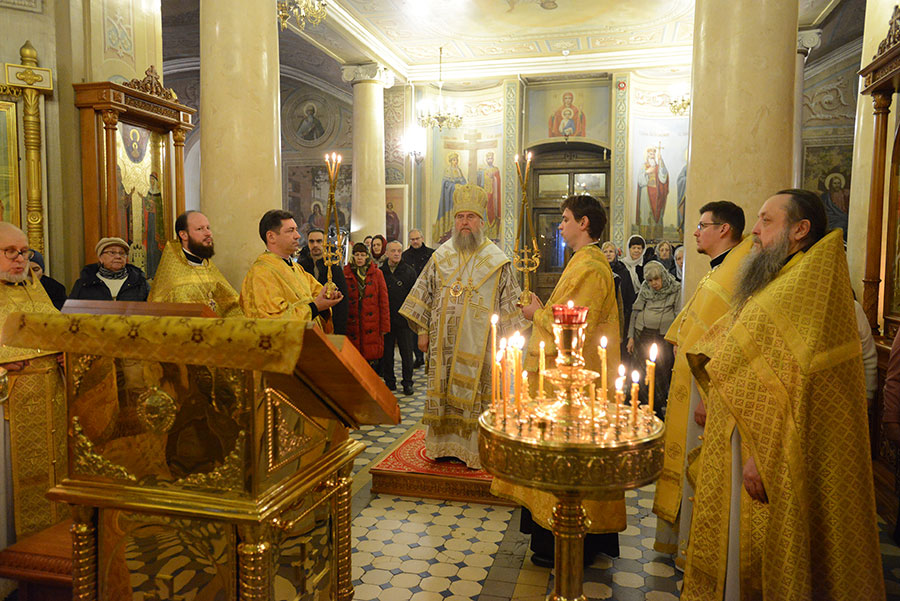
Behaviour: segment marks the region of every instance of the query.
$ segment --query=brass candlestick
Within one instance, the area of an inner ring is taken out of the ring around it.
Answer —
[[[340,249],[344,246],[336,207],[335,194],[342,157],[338,153],[325,154],[325,161],[328,169],[329,185],[329,192],[326,213],[326,217],[324,249],[324,261],[327,273],[327,281],[325,285],[325,298],[332,298],[338,289],[332,280],[332,267],[341,263],[341,256]],[[334,222],[336,242],[331,242],[330,229],[333,218]]]
[[[540,263],[540,253],[537,243],[532,216],[528,209],[527,186],[532,155],[530,151],[526,156],[524,172],[520,166],[518,154],[514,157],[522,196],[515,243],[513,262],[514,268],[523,273],[524,279],[523,290],[519,300],[521,307],[531,304],[530,273],[536,271]],[[524,248],[520,246],[523,236],[527,239],[530,234],[530,248],[526,239]]]

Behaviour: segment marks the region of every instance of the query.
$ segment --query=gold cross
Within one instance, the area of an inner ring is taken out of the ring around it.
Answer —
[[[43,81],[44,77],[36,73],[30,69],[25,69],[27,70],[16,73],[16,78],[24,82],[30,86],[37,82]]]

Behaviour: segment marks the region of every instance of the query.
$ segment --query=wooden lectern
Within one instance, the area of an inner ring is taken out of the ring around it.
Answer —
[[[298,321],[72,314],[13,314],[6,322],[2,340],[15,346],[59,349],[66,354],[69,477],[48,492],[51,499],[73,505],[73,598],[81,600],[114,599],[154,600],[187,598],[256,601],[275,599],[352,599],[350,531],[351,467],[364,445],[349,438],[349,429],[365,424],[399,423],[398,402],[351,344]]]

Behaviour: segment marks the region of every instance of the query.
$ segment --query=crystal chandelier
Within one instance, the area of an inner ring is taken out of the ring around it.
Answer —
[[[277,10],[280,27],[282,31],[286,29],[289,20],[294,17],[300,30],[303,30],[307,22],[314,26],[319,24],[326,16],[326,0],[277,0]]]
[[[668,104],[671,112],[679,117],[685,115],[690,111],[691,100],[689,95],[685,94],[671,99]]]
[[[443,80],[442,79],[442,59],[443,47],[440,47],[440,53],[438,89],[439,91],[437,100],[426,104],[419,109],[418,116],[418,123],[422,128],[437,127],[441,130],[445,127],[452,128],[456,128],[460,126],[462,122],[462,117],[461,108],[457,105],[453,105],[449,103],[445,105],[442,93]]]

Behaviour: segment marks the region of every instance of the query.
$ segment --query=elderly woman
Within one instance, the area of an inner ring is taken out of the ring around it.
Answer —
[[[678,281],[683,280],[684,258],[685,246],[680,246],[674,250],[675,270],[674,275]]]
[[[681,289],[678,283],[663,265],[656,261],[650,261],[644,268],[644,280],[633,306],[628,332],[627,351],[641,358],[647,357],[652,344],[656,343],[659,350],[656,367],[655,398],[655,407],[659,416],[663,418],[674,359],[672,346],[663,338],[680,310]]]
[[[656,255],[655,260],[661,263],[668,271],[674,275],[675,269],[675,262],[673,254],[673,247],[671,243],[665,240],[658,242],[655,249]]]
[[[620,340],[626,340],[627,328],[630,321],[632,306],[636,297],[636,292],[628,269],[618,257],[618,249],[612,242],[606,241],[601,245],[601,249],[608,261],[611,269],[616,276],[616,283],[620,296],[618,297],[620,301],[620,322],[622,330],[620,333]]]
[[[93,300],[141,301],[146,301],[149,293],[149,285],[142,270],[135,266],[128,264],[128,243],[118,237],[108,237],[100,240],[94,248],[99,262],[86,265],[82,270],[80,278],[76,281],[69,296],[70,299]]]

